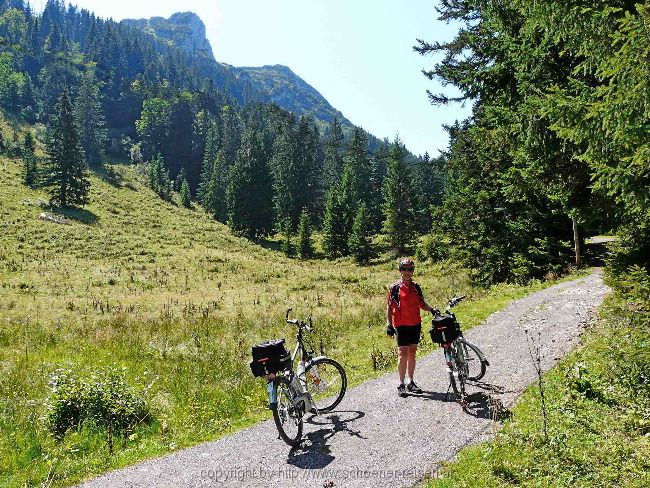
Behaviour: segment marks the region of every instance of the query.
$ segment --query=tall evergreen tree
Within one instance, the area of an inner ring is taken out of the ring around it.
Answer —
[[[28,131],[25,135],[22,152],[23,166],[23,181],[25,185],[32,187],[36,186],[38,172],[37,171],[37,162],[35,154],[34,141],[32,134]]]
[[[323,247],[327,256],[332,259],[341,256],[346,255],[348,251],[347,244],[349,233],[348,224],[346,220],[347,213],[341,200],[340,196],[339,183],[330,188],[326,200],[325,213],[323,225]]]
[[[189,185],[186,179],[183,179],[181,184],[179,193],[180,195],[182,205],[187,208],[191,208],[191,197]]]
[[[273,199],[276,222],[286,224],[292,233],[295,228],[294,213],[295,205],[294,194],[299,184],[296,167],[297,163],[295,142],[293,136],[292,124],[286,124],[274,142],[271,164],[273,171]]]
[[[100,99],[100,94],[99,83],[95,76],[94,69],[94,65],[89,65],[83,75],[77,97],[75,101],[75,116],[78,127],[80,142],[86,156],[86,160],[89,165],[95,165],[101,162],[104,148],[107,138],[106,124]]]
[[[384,230],[391,248],[399,254],[404,254],[415,237],[414,220],[414,210],[412,201],[410,168],[405,163],[407,152],[400,140],[396,138],[390,151],[387,172],[384,182],[383,190],[384,198],[383,206],[384,220]]]
[[[235,234],[254,239],[267,235],[272,230],[272,190],[271,181],[263,145],[261,134],[251,127],[244,130],[241,146],[237,153],[235,164],[230,168],[226,195],[228,204],[229,225]]]
[[[352,231],[349,238],[348,245],[351,254],[357,263],[364,264],[370,260],[372,254],[372,250],[370,241],[371,237],[371,224],[365,204],[363,201],[358,207],[352,227]]]
[[[310,258],[313,253],[313,249],[311,239],[311,218],[308,210],[304,208],[301,214],[298,229],[298,236],[297,253],[299,257],[303,259]]]
[[[77,205],[85,205],[88,201],[90,186],[83,151],[80,144],[72,106],[67,90],[63,90],[55,109],[54,114],[49,127],[46,145],[49,158],[45,179],[45,183],[50,189],[50,199],[53,204],[65,207]]]
[[[159,195],[162,199],[167,201],[171,200],[172,188],[172,184],[167,167],[165,163],[164,159],[159,152],[149,163],[149,185],[151,189]]]
[[[336,184],[340,178],[343,167],[344,137],[341,124],[335,116],[330,125],[324,141],[324,159],[322,175],[322,186],[325,194],[327,194],[332,186]]]

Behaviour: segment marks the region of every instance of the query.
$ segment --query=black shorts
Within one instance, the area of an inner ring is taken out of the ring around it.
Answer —
[[[403,325],[395,327],[397,338],[397,342],[398,346],[416,345],[419,343],[421,334],[421,323],[416,325]]]

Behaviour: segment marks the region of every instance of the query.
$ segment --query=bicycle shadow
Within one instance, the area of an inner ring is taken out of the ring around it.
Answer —
[[[304,419],[309,425],[320,425],[324,427],[307,433],[300,445],[291,449],[286,463],[302,469],[321,469],[330,464],[336,458],[331,453],[331,447],[327,441],[340,432],[346,432],[351,436],[366,439],[358,430],[351,429],[348,424],[364,417],[365,413],[358,411],[337,411],[318,416],[314,415]]]
[[[501,400],[489,394],[482,392],[478,392],[467,396],[466,398],[467,404],[465,410],[467,413],[477,418],[482,418],[491,420],[495,422],[503,422],[512,418],[512,413],[509,409],[505,407]]]

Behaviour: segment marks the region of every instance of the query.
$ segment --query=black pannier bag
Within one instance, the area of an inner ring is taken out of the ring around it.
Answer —
[[[291,361],[290,354],[285,347],[285,339],[274,339],[252,346],[252,353],[253,359],[249,365],[254,376],[260,377],[270,373],[275,373],[290,367]]]
[[[431,338],[434,343],[449,343],[459,337],[460,333],[460,327],[454,316],[445,315],[435,317],[432,321],[432,326],[429,331]]]

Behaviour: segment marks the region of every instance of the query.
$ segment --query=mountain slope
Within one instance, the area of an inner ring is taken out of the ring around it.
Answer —
[[[135,27],[155,37],[181,49],[188,55],[201,58],[204,69],[215,81],[218,87],[225,90],[242,103],[254,102],[273,103],[299,116],[311,114],[322,129],[337,116],[347,133],[355,127],[341,112],[333,107],[320,93],[287,67],[281,65],[257,67],[236,67],[216,61],[209,42],[205,36],[206,28],[199,16],[192,12],[174,13],[168,20],[158,16],[150,19],[124,19],[121,23]],[[377,139],[371,136],[371,148]]]
[[[232,67],[232,71],[242,79],[250,79],[258,90],[266,95],[265,101],[276,104],[284,109],[297,114],[312,114],[317,121],[329,123],[336,116],[344,126],[352,127],[352,123],[338,110],[333,107],[319,92],[297,75],[288,67],[281,65],[267,65],[260,67]]]

